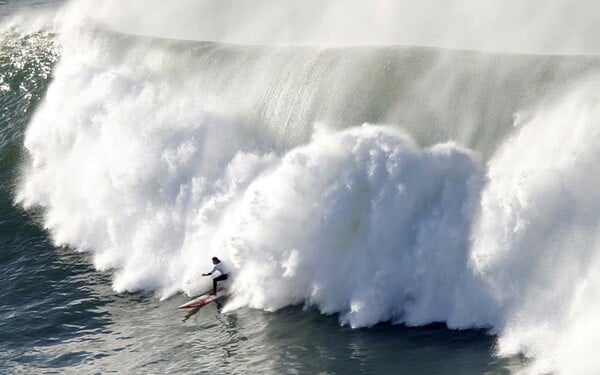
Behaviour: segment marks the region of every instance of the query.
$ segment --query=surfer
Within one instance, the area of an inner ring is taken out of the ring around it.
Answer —
[[[216,295],[217,291],[217,282],[219,281],[223,281],[228,279],[228,271],[224,264],[217,257],[213,257],[212,260],[214,266],[211,272],[207,273],[203,273],[202,276],[208,276],[212,274],[216,271],[219,271],[220,275],[217,277],[213,278],[213,290],[208,294],[215,295]]]

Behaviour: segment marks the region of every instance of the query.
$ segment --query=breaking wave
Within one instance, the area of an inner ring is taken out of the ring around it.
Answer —
[[[600,322],[596,315],[600,301],[599,219],[600,138],[596,57],[521,56],[400,47],[359,47],[337,48],[255,46],[159,39],[115,33],[98,24],[66,24],[59,38],[62,58],[53,72],[53,79],[27,130],[25,140],[28,158],[16,200],[26,207],[44,207],[44,223],[56,243],[92,253],[97,269],[114,271],[114,289],[118,292],[146,290],[165,298],[182,291],[192,295],[207,286],[201,276],[214,254],[225,260],[235,272],[228,310],[245,306],[274,310],[293,304],[312,306],[327,314],[339,313],[341,322],[358,328],[384,321],[417,325],[443,321],[451,328],[485,327],[499,335],[498,350],[502,356],[521,352],[533,358],[531,372],[593,373],[599,371],[593,355],[600,341]]]

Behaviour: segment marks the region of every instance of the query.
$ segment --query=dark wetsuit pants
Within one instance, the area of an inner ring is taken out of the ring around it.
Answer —
[[[217,282],[219,281],[223,281],[228,279],[228,275],[227,274],[223,274],[213,279],[213,294],[215,294],[216,296],[217,290]]]

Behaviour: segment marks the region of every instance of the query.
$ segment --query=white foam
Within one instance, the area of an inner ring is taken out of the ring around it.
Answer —
[[[341,312],[343,321],[355,326],[364,326],[391,319],[417,325],[442,320],[454,325],[473,324],[473,320],[465,322],[462,313],[464,299],[455,297],[470,275],[465,268],[471,206],[478,195],[481,172],[470,154],[451,144],[440,145],[424,150],[417,149],[409,139],[386,128],[366,126],[319,137],[308,145],[291,151],[285,155],[276,169],[253,182],[228,220],[228,228],[221,237],[238,269],[235,306],[244,305],[272,310],[291,304],[305,302],[314,304],[325,313]]]
[[[583,85],[557,102],[541,109],[508,140],[490,163],[488,172],[489,182],[481,197],[482,212],[473,233],[473,265],[489,288],[502,312],[495,325],[500,329],[499,350],[502,354],[525,353],[537,358],[531,370],[535,373],[558,370],[562,373],[597,373],[600,369],[592,350],[599,344],[600,326],[597,316],[600,286],[597,275],[600,268],[599,250],[600,208],[600,193],[597,188],[600,178],[600,108],[598,104],[598,88],[595,83]]]

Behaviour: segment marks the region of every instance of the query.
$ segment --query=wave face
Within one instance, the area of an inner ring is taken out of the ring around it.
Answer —
[[[492,54],[413,47],[283,47],[172,40],[118,33],[94,22],[79,23],[82,2],[63,13],[59,38],[61,57],[46,95],[28,126],[24,142],[29,157],[16,198],[25,207],[44,207],[44,223],[56,243],[92,253],[97,269],[114,271],[113,287],[118,292],[147,290],[164,299],[181,291],[192,295],[208,285],[198,274],[209,268],[210,257],[217,255],[234,269],[233,293],[228,309],[248,306],[272,311],[294,303],[315,307],[327,314],[339,313],[341,323],[363,328],[384,321],[417,325],[443,321],[451,328],[485,327],[499,335],[498,350],[502,356],[521,352],[533,358],[531,372],[593,373],[600,370],[593,356],[600,333],[597,315],[600,288],[598,250],[600,201],[596,187],[599,177],[598,58]]]

